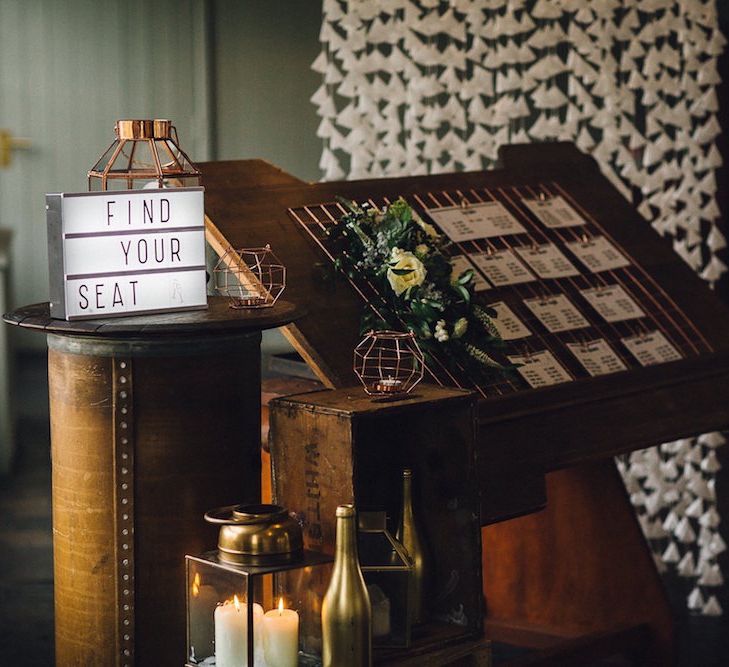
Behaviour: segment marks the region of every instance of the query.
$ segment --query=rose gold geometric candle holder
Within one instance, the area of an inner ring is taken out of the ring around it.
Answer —
[[[368,395],[379,396],[394,396],[408,393],[422,380],[424,372],[424,358],[412,332],[405,333],[387,330],[368,332],[354,350],[354,370]]]
[[[268,244],[264,247],[235,249],[231,248],[223,254],[214,268],[214,285],[217,292],[229,299],[230,307],[236,309],[261,308],[272,307],[285,289],[286,281],[286,270],[272,251]]]

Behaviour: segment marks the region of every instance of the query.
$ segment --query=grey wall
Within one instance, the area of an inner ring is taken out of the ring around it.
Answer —
[[[317,180],[320,175],[318,165],[322,144],[315,134],[319,120],[309,99],[321,82],[321,77],[309,68],[320,49],[318,38],[321,20],[321,0],[212,0],[211,9],[216,125],[215,158],[220,159],[263,158],[306,180]]]

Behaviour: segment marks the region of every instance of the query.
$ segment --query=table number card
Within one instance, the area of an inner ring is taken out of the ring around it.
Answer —
[[[495,286],[511,285],[534,281],[534,277],[512,251],[507,250],[490,253],[481,253],[472,255],[472,259],[478,267]]]
[[[533,388],[543,387],[571,381],[573,379],[566,370],[557,360],[550,351],[545,350],[525,355],[508,355],[510,362],[521,365],[516,369],[527,383]]]
[[[483,277],[463,255],[459,255],[450,258],[452,266],[456,275],[459,275],[465,271],[469,270],[473,270],[474,288],[476,292],[484,291],[490,289],[490,285]]]
[[[516,315],[507,304],[503,302],[490,303],[488,307],[494,309],[497,315],[495,319],[492,320],[501,337],[505,341],[515,340],[530,336],[531,332]]]
[[[579,271],[562,253],[555,244],[549,243],[540,245],[514,248],[520,256],[541,279],[553,279],[562,278],[580,275]]]
[[[630,261],[622,255],[618,249],[604,236],[597,236],[584,241],[569,242],[564,245],[593,273],[621,268],[630,265]]]
[[[474,204],[470,204],[466,207],[456,206],[428,210],[429,214],[442,230],[453,242],[457,243],[498,236],[525,233],[525,229],[508,211],[500,202],[492,201]]]
[[[649,366],[678,360],[682,359],[682,355],[676,349],[666,338],[662,332],[658,331],[654,331],[647,334],[640,334],[628,337],[622,339],[622,342],[628,350],[632,353],[642,366]]]
[[[587,224],[585,220],[565,201],[563,197],[558,195],[544,199],[522,199],[523,202],[542,223],[549,228],[563,228]]]
[[[591,341],[582,343],[578,342],[574,343],[567,343],[567,347],[589,374],[594,377],[627,370],[626,366],[622,360],[604,339],[596,339]]]
[[[591,325],[563,293],[553,296],[532,298],[523,300],[525,304],[537,318],[551,333],[555,333],[588,327]]]
[[[616,284],[605,287],[601,287],[581,290],[582,295],[604,320],[610,323],[645,317],[645,313],[638,304],[625,290],[622,286]]]

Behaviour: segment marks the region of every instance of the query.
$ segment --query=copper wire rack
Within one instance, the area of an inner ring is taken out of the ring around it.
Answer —
[[[642,366],[625,346],[621,339],[661,332],[683,359],[714,351],[706,339],[665,291],[580,203],[555,181],[532,185],[426,192],[405,198],[424,219],[439,227],[429,212],[456,206],[466,206],[491,201],[499,201],[524,228],[522,233],[450,244],[447,251],[452,258],[462,256],[490,287],[476,294],[476,301],[484,305],[504,302],[531,332],[531,336],[508,342],[508,354],[527,356],[545,350],[551,352],[572,381],[590,378],[590,374],[567,348],[568,343],[586,344],[597,339],[604,339],[629,371]],[[531,270],[532,281],[495,287],[472,259],[477,254],[532,247],[547,243],[554,244],[580,272],[573,277],[544,279]],[[528,389],[530,385],[520,377],[496,378],[489,382],[475,382],[464,369],[455,368],[443,359],[430,355],[425,364],[426,381],[479,391],[483,397],[503,395]],[[327,202],[290,208],[289,213],[306,231],[332,262],[336,261],[325,231],[341,218],[346,211],[340,203]],[[524,300],[564,294],[590,326],[554,333],[550,332],[525,304]],[[641,317],[612,323],[605,320],[584,301],[581,290],[621,286],[645,314]],[[626,267],[593,273],[573,256],[566,244],[603,235],[630,262]],[[523,200],[549,198],[560,195],[587,223],[578,227],[553,228],[544,226]],[[376,314],[385,300],[376,286],[361,274],[348,279],[355,291]],[[371,205],[380,207],[391,202],[386,198],[368,201]]]

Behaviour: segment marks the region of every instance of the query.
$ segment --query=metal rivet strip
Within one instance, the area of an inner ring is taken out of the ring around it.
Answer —
[[[134,663],[134,462],[134,445],[132,384],[132,362],[130,358],[114,357],[113,362],[113,376],[114,490],[116,583],[117,613],[118,624],[117,635],[117,666],[122,667],[131,667]]]

